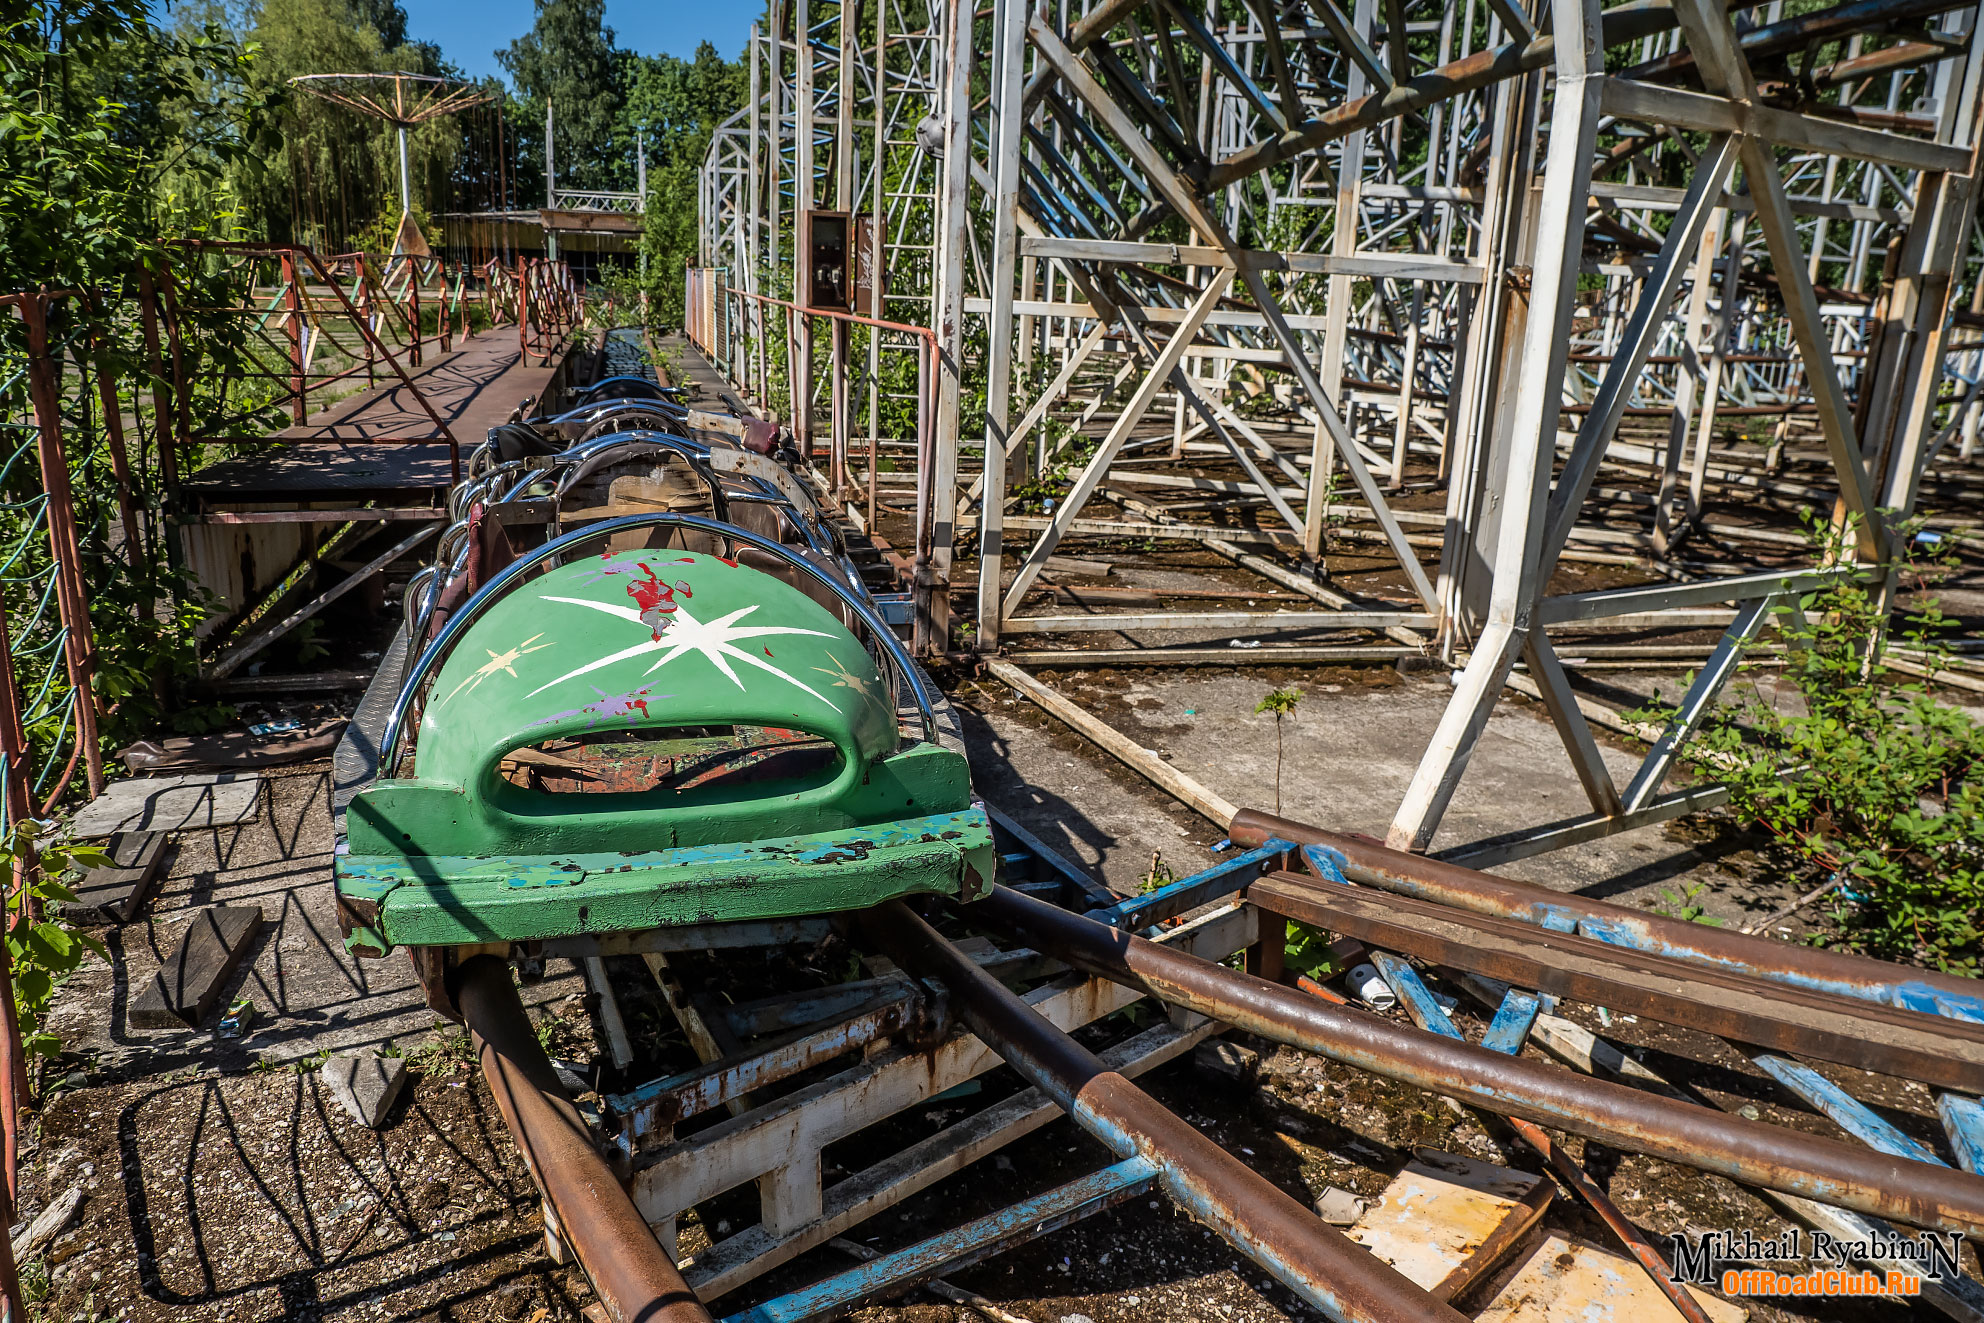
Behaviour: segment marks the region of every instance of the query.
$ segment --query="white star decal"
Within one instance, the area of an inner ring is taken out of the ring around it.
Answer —
[[[651,627],[635,608],[590,600],[548,595],[539,599],[582,606],[621,618],[639,626],[649,637],[639,643],[575,669],[531,691],[531,695],[617,662],[648,653],[663,653],[642,674],[650,674],[688,652],[699,653],[741,690],[746,686],[730,665],[731,658],[781,678],[839,712],[838,706],[798,678],[751,653],[735,647],[733,641],[779,635],[802,635],[831,638],[826,632],[794,627],[737,627],[735,622],[757,610],[759,603],[743,607],[710,622],[698,621],[687,607],[679,605],[669,617],[670,626],[659,639],[652,638]]]

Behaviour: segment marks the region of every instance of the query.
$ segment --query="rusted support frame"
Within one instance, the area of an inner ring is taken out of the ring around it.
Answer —
[[[117,488],[120,522],[125,539],[127,561],[134,571],[141,570],[144,555],[134,501],[134,489],[116,383],[107,365],[110,342],[109,327],[100,324],[92,327],[89,336],[94,359],[90,367],[95,376],[107,447]],[[88,304],[93,318],[100,314],[100,306],[92,296]]]
[[[280,277],[283,283],[284,321],[286,348],[290,368],[289,391],[289,407],[292,423],[300,426],[306,421],[308,412],[307,395],[309,384],[307,376],[303,342],[303,305],[301,284],[302,275],[293,251],[286,250],[280,254]]]
[[[150,269],[141,265],[137,273],[141,332],[152,380],[152,433],[165,496],[169,500],[176,494],[178,481],[176,436],[184,435],[174,429],[166,369],[161,352],[159,329],[160,315],[159,299]],[[169,552],[172,540],[167,539]]]
[[[39,466],[47,503],[47,520],[59,612],[64,630],[65,663],[75,710],[77,750],[91,798],[101,793],[105,782],[98,743],[97,714],[93,680],[96,660],[75,521],[74,499],[61,429],[60,385],[48,342],[48,294],[25,295],[17,307],[27,329],[29,386],[35,420]],[[75,767],[74,760],[50,794],[44,812],[64,792]]]
[[[1158,1177],[1157,1166],[1143,1157],[1134,1157],[893,1253],[880,1255],[861,1266],[723,1319],[723,1323],[804,1323],[838,1317],[862,1303],[894,1297],[942,1273],[969,1266],[1025,1242],[1053,1232],[1150,1189]]]
[[[1139,1156],[1158,1166],[1160,1183],[1175,1201],[1315,1307],[1337,1320],[1414,1320],[1420,1323],[1456,1323],[1464,1316],[1438,1302],[1155,1101],[1032,1010],[1025,1002],[976,966],[899,901],[862,913],[856,926],[860,936],[909,971],[949,988],[964,1022],[1032,1084],[1056,1100],[1076,1122],[1125,1160]],[[1068,914],[1071,919],[1105,933],[1113,931]]]
[[[918,989],[895,979],[895,987],[881,987],[858,1008],[823,1027],[804,1028],[770,1049],[739,1059],[713,1061],[700,1069],[664,1078],[604,1099],[607,1113],[622,1126],[622,1145],[632,1150],[648,1146],[669,1134],[675,1124],[714,1109],[727,1101],[906,1031],[920,1038],[941,1037],[944,1020],[943,1007],[931,1005]]]
[[[227,677],[253,657],[331,604],[413,550],[440,529],[438,522],[429,523],[368,562],[279,621],[275,622],[216,661],[206,678],[216,681]]]
[[[1332,1006],[1294,990],[1173,951],[997,887],[992,895],[961,910],[977,923],[1015,934],[1038,950],[1169,1003],[1361,1070],[1633,1152],[1714,1173],[1742,1183],[1819,1200],[1882,1218],[1975,1236],[1984,1231],[1984,1179],[1662,1099],[1387,1022],[1366,1012]]]
[[[585,1122],[563,1092],[522,1006],[506,960],[485,954],[467,961],[455,972],[452,991],[477,1047],[484,1076],[555,1221],[558,1236],[577,1258],[612,1323],[708,1323],[710,1318],[593,1144]]]
[[[1775,55],[1803,49],[1815,49],[1823,43],[1895,24],[1905,25],[1952,10],[1969,7],[1970,0],[1859,0],[1814,12],[1807,12],[1749,29],[1737,36],[1737,46],[1746,58]],[[1619,76],[1642,81],[1678,81],[1682,75],[1699,75],[1696,51],[1685,42],[1675,51],[1623,70]]]
[[[0,1215],[11,1223],[17,1206],[20,1109],[28,1096],[26,1064],[13,993],[13,978],[7,946],[0,942]],[[4,610],[0,610],[0,801],[5,811],[4,827],[10,830],[34,816],[28,777],[29,749],[24,731],[21,700],[14,681],[12,650]],[[16,1264],[10,1238],[0,1238],[0,1295],[15,1318],[25,1318]],[[23,895],[39,864],[31,843],[15,857],[1,884]]]

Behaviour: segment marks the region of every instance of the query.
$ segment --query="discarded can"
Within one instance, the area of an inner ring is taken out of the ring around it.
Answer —
[[[298,719],[293,718],[250,725],[247,733],[256,736],[264,736],[300,730],[303,723]]]
[[[255,1009],[253,1002],[246,998],[241,998],[232,1003],[222,1017],[218,1025],[219,1036],[226,1039],[239,1038],[254,1015]]]
[[[1367,963],[1354,966],[1346,975],[1346,983],[1355,997],[1378,1010],[1385,1011],[1395,1008],[1398,1003],[1396,995],[1374,967]]]

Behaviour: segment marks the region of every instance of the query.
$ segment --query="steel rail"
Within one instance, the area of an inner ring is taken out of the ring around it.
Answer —
[[[1334,851],[1347,877],[1365,885],[1479,914],[1554,927],[1607,942],[1720,969],[1734,970],[1808,991],[1828,992],[1930,1013],[1967,1012],[1956,1018],[1984,1019],[1984,998],[1976,981],[1896,965],[1866,957],[1801,946],[1592,900],[1393,849],[1376,842],[1245,808],[1230,819],[1229,835],[1236,845],[1255,847],[1277,838]]]
[[[997,886],[988,898],[960,908],[972,921],[1017,935],[1035,949],[1083,970],[1254,1033],[1375,1074],[1634,1152],[1889,1220],[1977,1237],[1984,1234],[1984,1178],[1735,1117],[1542,1065],[1316,1000],[1292,989],[1171,950]]]
[[[422,684],[465,631],[509,587],[546,560],[562,554],[576,544],[640,528],[678,526],[722,536],[780,557],[814,577],[840,600],[870,632],[908,683],[924,723],[926,740],[936,743],[938,730],[933,699],[918,667],[877,611],[847,585],[781,543],[737,527],[700,516],[660,512],[623,516],[590,524],[532,550],[497,573],[447,619],[410,668],[380,736],[378,765],[381,776],[393,776],[404,734],[405,719]]]
[[[1162,1106],[1028,1006],[1026,1002],[961,953],[899,900],[861,913],[856,932],[906,970],[945,985],[969,1027],[1030,1082],[1060,1104],[1076,1122],[1123,1159],[1142,1157],[1158,1166],[1158,1180],[1173,1199],[1292,1290],[1333,1319],[1388,1323],[1457,1323],[1465,1316],[1435,1299]]]
[[[1248,888],[1247,898],[1263,911],[1382,949],[1545,993],[1765,1048],[1970,1093],[1984,1090],[1984,1027],[1904,1009],[1762,980],[1741,971],[1710,967],[1502,918],[1492,918],[1374,889],[1279,872]]]
[[[711,1319],[592,1142],[585,1121],[559,1087],[551,1063],[535,1037],[505,959],[482,954],[461,965],[452,979],[455,999],[475,1042],[485,1080],[557,1224],[558,1234],[578,1260],[612,1323],[711,1323]]]

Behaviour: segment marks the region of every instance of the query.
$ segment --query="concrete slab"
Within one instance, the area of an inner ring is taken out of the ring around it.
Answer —
[[[404,1058],[380,1056],[367,1050],[337,1052],[331,1055],[320,1070],[321,1078],[332,1095],[356,1121],[370,1129],[382,1128],[388,1115],[407,1082],[407,1065]]]
[[[1382,838],[1452,690],[1441,672],[1406,677],[1376,668],[1120,669],[1035,673],[1220,796],[1242,805],[1272,809],[1276,801],[1276,736],[1272,717],[1252,710],[1272,688],[1295,687],[1304,697],[1281,731],[1280,800],[1286,816]],[[986,797],[1125,894],[1136,891],[1159,853],[1162,867],[1179,876],[1208,865],[1220,831],[989,678],[960,688],[976,784]],[[1445,848],[1584,813],[1589,805],[1542,706],[1512,697],[1492,716],[1434,846]],[[1729,846],[1695,844],[1671,827],[1653,826],[1493,870],[1561,889],[1632,903],[1661,903],[1660,892],[1694,870],[1716,863]],[[1697,903],[1727,922],[1754,917],[1712,869]],[[1620,690],[1677,692],[1679,672],[1607,673],[1604,682]],[[1617,783],[1624,785],[1639,756],[1619,741],[1600,739]]]
[[[76,814],[70,828],[81,839],[98,839],[129,831],[173,832],[240,825],[257,813],[261,780],[260,774],[221,772],[186,774],[168,777],[140,777],[111,783],[101,796]]]
[[[89,960],[65,982],[51,1015],[51,1027],[71,1050],[96,1056],[99,1068],[114,1076],[149,1074],[193,1064],[239,1069],[256,1060],[277,1063],[302,1060],[325,1050],[395,1047],[410,1051],[450,1026],[429,1010],[404,954],[360,962],[345,954],[338,928],[330,874],[332,844],[330,760],[266,772],[268,812],[236,825],[185,831],[151,906],[151,916],[104,934],[111,961]],[[125,1028],[126,1010],[163,961],[189,909],[204,904],[260,905],[269,931],[255,946],[245,972],[237,972],[238,994],[254,1000],[258,1012],[241,1038],[131,1035]],[[573,966],[554,960],[544,981],[521,989],[530,1007],[559,1002],[584,988]]]

